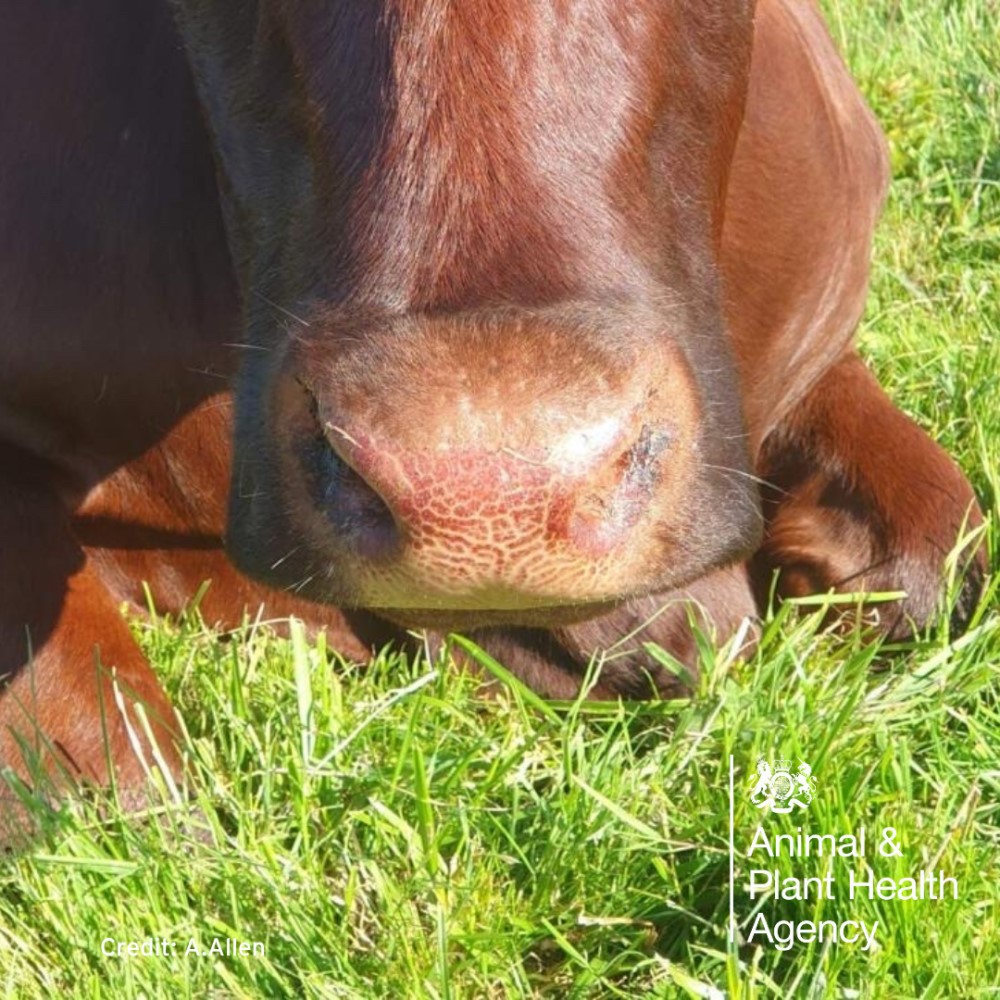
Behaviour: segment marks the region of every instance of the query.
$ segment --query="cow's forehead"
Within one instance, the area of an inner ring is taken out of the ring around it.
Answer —
[[[616,288],[648,283],[647,263],[667,249],[705,248],[700,224],[716,204],[738,126],[749,66],[752,25],[747,4],[620,3],[616,0],[527,4],[508,2],[458,4],[432,0],[387,0],[370,3],[305,3],[271,0],[260,8],[255,61],[244,69],[266,88],[278,65],[291,66],[298,84],[292,100],[256,104],[292,118],[309,152],[315,204],[308,211],[320,243],[334,249],[331,269],[340,284],[379,302],[402,293],[412,307],[463,306],[483,297],[529,299],[573,296],[599,272]]]

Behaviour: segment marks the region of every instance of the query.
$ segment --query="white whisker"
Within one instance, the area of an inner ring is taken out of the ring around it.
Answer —
[[[311,325],[305,320],[284,307],[274,302],[265,296],[260,291],[253,289],[250,293],[262,301],[269,306],[274,309],[303,326],[308,328]]]

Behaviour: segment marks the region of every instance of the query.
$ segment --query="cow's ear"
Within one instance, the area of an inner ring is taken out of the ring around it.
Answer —
[[[872,233],[888,183],[888,160],[884,138],[838,53],[815,6],[789,0],[759,0],[750,81],[745,113],[729,176],[720,255],[727,318],[739,367],[752,454],[830,365],[848,349],[866,298]]]

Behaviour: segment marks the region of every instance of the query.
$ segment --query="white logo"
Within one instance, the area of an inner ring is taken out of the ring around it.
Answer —
[[[772,764],[761,756],[757,763],[757,772],[751,780],[750,802],[760,809],[778,813],[791,813],[796,807],[805,808],[811,802],[817,786],[809,764],[802,760],[796,773],[791,773],[792,761],[776,758]]]

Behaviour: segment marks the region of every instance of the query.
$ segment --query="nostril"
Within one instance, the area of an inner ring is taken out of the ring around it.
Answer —
[[[324,439],[319,471],[323,492],[321,508],[342,541],[351,547],[357,555],[376,561],[394,556],[401,541],[401,532],[391,511],[379,493],[360,476]]]
[[[316,398],[307,385],[299,383],[309,396],[309,410],[314,426],[312,435],[300,447],[301,464],[305,472],[310,498],[330,523],[339,539],[358,555],[376,561],[392,557],[397,552],[401,539],[401,532],[390,509],[381,496],[349,463],[340,453],[328,435]]]

